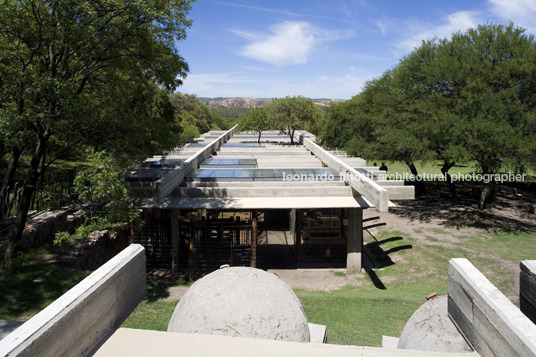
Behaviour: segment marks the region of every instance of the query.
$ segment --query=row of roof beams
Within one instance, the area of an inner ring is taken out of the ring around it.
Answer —
[[[365,208],[374,206],[381,211],[386,211],[392,205],[387,196],[393,191],[395,198],[410,199],[414,196],[413,186],[403,186],[403,181],[383,181],[375,182],[349,165],[364,166],[364,160],[357,158],[340,159],[341,153],[333,154],[322,148],[311,140],[312,134],[305,132],[297,132],[294,139],[303,146],[263,145],[244,147],[224,146],[224,142],[233,142],[256,139],[256,135],[240,134],[233,137],[236,126],[228,131],[219,133],[216,137],[213,132],[204,135],[199,141],[211,140],[206,144],[180,150],[167,157],[175,159],[182,157],[186,160],[179,166],[154,183],[141,185],[131,184],[131,188],[135,191],[151,192],[152,199],[146,203],[150,207],[189,209],[195,208],[230,209],[293,208],[333,208],[358,207]],[[327,166],[326,170],[337,174],[335,181],[301,181],[297,182],[271,181],[241,181],[236,178],[223,178],[218,182],[208,182],[204,180],[191,180],[192,172],[202,166],[204,161],[216,153],[216,158],[256,158],[260,167],[287,168]],[[288,142],[288,135],[284,140],[274,132],[270,132],[262,138],[268,141]],[[367,168],[372,171],[378,168]]]

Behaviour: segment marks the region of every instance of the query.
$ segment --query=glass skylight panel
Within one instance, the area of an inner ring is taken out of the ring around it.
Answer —
[[[192,171],[187,177],[187,181],[211,181],[226,180],[253,181],[257,180],[262,181],[282,181],[286,180],[293,181],[340,181],[341,179],[338,173],[331,169],[326,168],[312,169],[293,169],[289,168],[283,169],[269,169],[247,168],[204,168]]]

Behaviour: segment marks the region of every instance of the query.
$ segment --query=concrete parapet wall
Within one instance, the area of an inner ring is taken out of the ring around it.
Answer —
[[[217,151],[233,134],[237,127],[237,124],[234,127],[220,135],[220,136],[205,147],[201,148],[197,153],[190,157],[174,172],[163,180],[156,183],[153,197],[156,202],[160,202],[172,192],[175,188],[181,184],[185,176],[198,167],[200,163]]]
[[[536,260],[527,260],[521,262],[520,265],[521,270],[520,273],[520,308],[523,313],[534,323],[536,323]]]
[[[83,356],[91,352],[98,344],[102,340],[114,331],[134,309],[144,297],[146,292],[145,273],[145,256],[144,249],[141,245],[135,244],[128,247],[24,324],[0,342],[0,356]]]
[[[384,188],[374,182],[370,179],[327,151],[309,139],[298,133],[297,133],[295,138],[321,160],[324,164],[338,172],[345,173],[352,178],[347,181],[349,185],[370,202],[375,205],[378,211],[383,212],[388,211],[389,204],[388,191]]]
[[[468,341],[481,356],[536,356],[536,326],[465,258],[450,259],[448,271],[448,310],[449,316]]]

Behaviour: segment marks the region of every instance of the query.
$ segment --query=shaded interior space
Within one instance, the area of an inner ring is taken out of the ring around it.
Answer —
[[[257,267],[265,270],[270,269],[324,268],[345,268],[347,254],[346,233],[342,224],[342,219],[345,209],[300,210],[282,209],[274,209],[272,210],[264,210],[259,216],[259,224],[257,254]]]
[[[329,268],[345,268],[346,264],[347,250],[345,224],[348,220],[344,209],[298,210],[294,209],[252,210],[176,210],[177,224],[173,224],[173,210],[165,209],[144,209],[142,215],[145,222],[141,229],[135,234],[134,242],[144,245],[147,262],[147,270],[156,274],[168,276],[170,272],[175,276],[182,277],[186,280],[194,280],[217,269],[222,265],[239,266],[251,266],[252,253],[256,255],[256,267],[264,269]],[[257,246],[253,247],[253,219],[257,221],[256,228]],[[175,235],[177,243],[172,243]]]

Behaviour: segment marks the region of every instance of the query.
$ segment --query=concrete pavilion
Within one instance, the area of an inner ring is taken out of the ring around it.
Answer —
[[[147,248],[149,265],[152,255],[154,266],[181,268],[214,270],[221,263],[256,266],[257,222],[259,216],[268,211],[287,211],[298,262],[301,255],[302,233],[304,212],[330,212],[329,220],[320,218],[314,231],[319,235],[339,230],[346,245],[346,267],[348,271],[360,271],[362,266],[363,236],[363,209],[374,208],[382,212],[395,205],[390,200],[414,199],[414,186],[404,186],[403,181],[386,180],[385,173],[376,167],[367,167],[365,160],[336,151],[329,151],[316,144],[314,135],[304,131],[297,131],[294,138],[296,145],[290,145],[290,137],[277,131],[263,132],[261,143],[257,143],[257,135],[252,133],[235,133],[236,126],[228,131],[210,131],[185,146],[163,156],[156,156],[145,161],[140,168],[132,172],[128,180],[131,189],[137,196],[145,198],[144,209],[146,225],[136,240]]]

